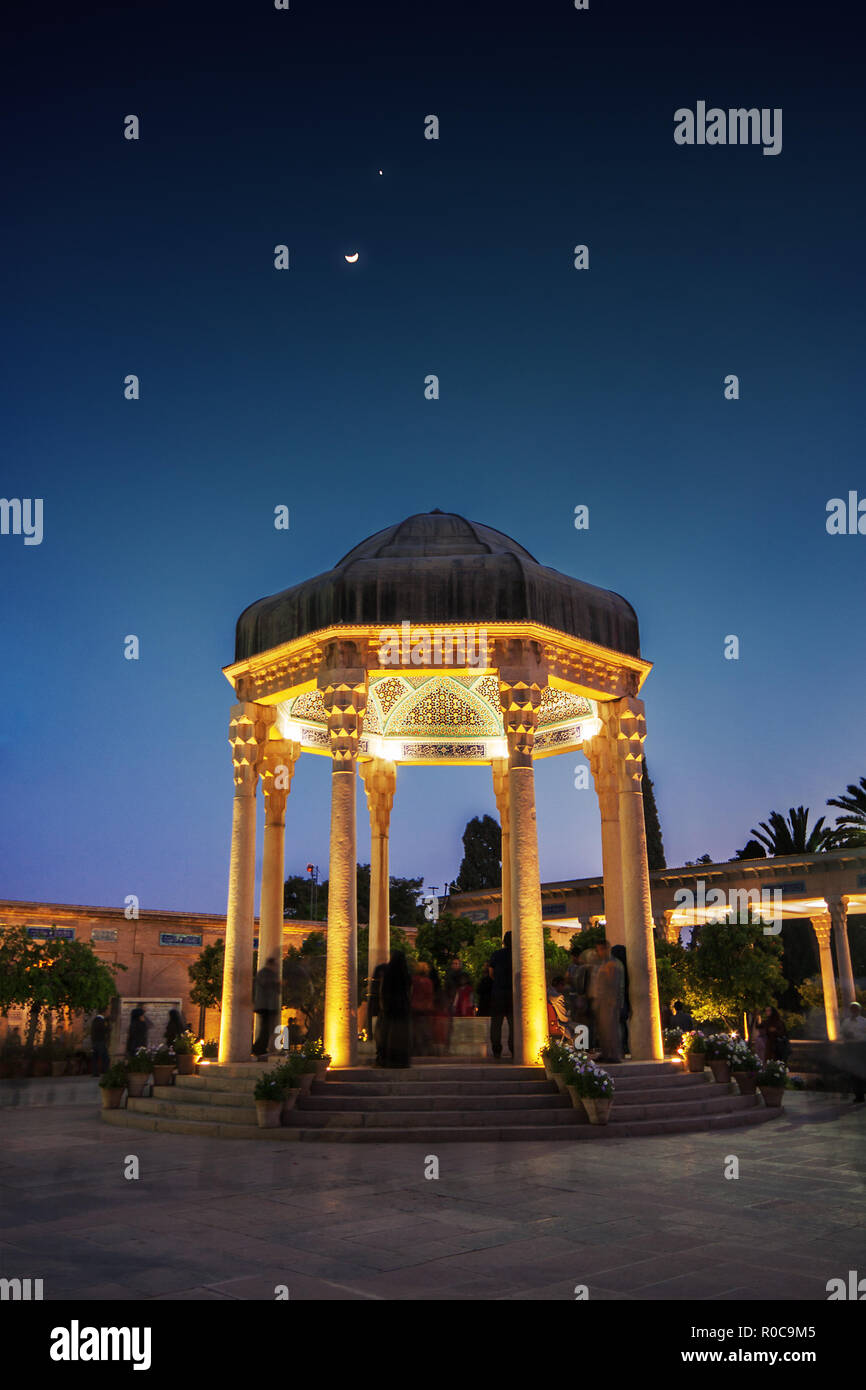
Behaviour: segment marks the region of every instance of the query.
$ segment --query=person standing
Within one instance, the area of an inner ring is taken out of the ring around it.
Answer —
[[[487,963],[483,968],[476,990],[477,1008],[477,1015],[483,1017],[491,1016],[491,1000],[493,985],[491,966]]]
[[[507,1018],[509,1055],[513,1058],[514,1051],[512,935],[510,931],[505,933],[502,947],[494,952],[489,962],[492,976],[490,1042],[492,1055],[498,1060],[502,1054],[502,1024]]]
[[[93,1076],[100,1076],[109,1068],[109,1058],[107,1046],[108,1032],[108,1025],[102,1013],[97,1013],[91,1021],[90,1033],[92,1046],[91,1068]]]
[[[387,966],[387,962],[381,962],[375,967],[370,984],[368,999],[368,1018],[371,1037],[375,1044],[376,1050],[376,1065],[382,1065],[382,1041],[383,1019],[381,997],[381,990],[382,982]]]
[[[266,1056],[273,1046],[275,1031],[279,1017],[281,1004],[281,983],[277,969],[278,963],[276,955],[271,955],[255,976],[253,1003],[257,1021],[257,1031],[252,1050],[253,1054],[258,1057]]]
[[[605,940],[596,945],[598,963],[591,982],[591,1001],[597,1034],[597,1042],[601,1062],[616,1063],[623,1061],[621,1023],[624,994],[624,974],[621,962],[611,956],[610,943]]]
[[[394,949],[383,974],[381,988],[382,1030],[382,1066],[388,1068],[405,1068],[410,1066],[411,1004],[412,983],[404,952]]]
[[[434,993],[427,963],[421,960],[416,966],[411,989],[411,1006],[413,1047],[416,1055],[429,1055],[432,1049],[432,1018],[434,1010]]]
[[[853,1095],[853,1103],[864,1103],[866,1086],[866,1021],[859,1003],[852,1001],[848,1007],[848,1011],[841,1024],[840,1033],[844,1043],[843,1058]]]
[[[131,1057],[139,1048],[147,1046],[147,1036],[153,1022],[146,1016],[144,1004],[140,1002],[131,1012],[126,1050],[127,1055]]]
[[[164,1035],[166,1044],[170,1047],[172,1047],[176,1038],[181,1034],[187,1031],[188,1025],[180,1010],[174,1008],[169,1011],[169,1016]]]
[[[620,1022],[622,1039],[622,1053],[624,1057],[629,1054],[629,1021],[631,1010],[629,994],[629,982],[626,949],[624,945],[614,945],[611,949],[611,957],[618,960],[622,966],[623,972],[623,999]]]

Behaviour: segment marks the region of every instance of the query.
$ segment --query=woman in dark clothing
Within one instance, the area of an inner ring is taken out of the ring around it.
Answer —
[[[382,1066],[393,1068],[410,1067],[411,998],[412,983],[404,953],[395,949],[383,974],[380,995],[382,1015]]]
[[[626,954],[626,948],[621,945],[616,945],[611,948],[611,956],[620,960],[623,967],[624,981],[624,994],[621,1015],[621,1028],[623,1044],[623,1057],[629,1054],[628,1039],[629,1034],[628,1021],[630,1016],[629,981]]]
[[[491,1012],[491,1000],[493,988],[493,982],[490,964],[484,966],[481,977],[476,988],[477,1008],[477,1016],[489,1016]]]
[[[174,1008],[170,1010],[168,1022],[165,1031],[165,1041],[168,1046],[172,1047],[175,1040],[178,1036],[187,1030],[188,1025],[179,1010]]]
[[[789,1053],[789,1047],[786,1030],[783,1021],[775,1008],[771,1007],[765,1010],[763,1017],[758,1025],[758,1034],[765,1041],[764,1061],[786,1061]]]

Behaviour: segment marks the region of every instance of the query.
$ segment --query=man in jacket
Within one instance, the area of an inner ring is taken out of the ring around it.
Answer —
[[[255,1041],[252,1048],[253,1054],[260,1057],[268,1054],[269,1050],[273,1050],[275,1029],[279,1019],[281,1003],[281,982],[277,968],[277,957],[272,955],[257,973],[255,979],[253,1003],[258,1025]]]

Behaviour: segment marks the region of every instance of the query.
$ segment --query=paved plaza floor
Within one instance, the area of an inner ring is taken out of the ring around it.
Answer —
[[[0,1107],[0,1276],[43,1278],[45,1299],[273,1300],[278,1284],[294,1299],[389,1299],[574,1300],[576,1285],[586,1285],[590,1300],[827,1300],[826,1281],[866,1266],[866,1108],[815,1094],[788,1094],[783,1118],[751,1129],[590,1143],[442,1144],[436,1152],[420,1144],[285,1144],[211,1140],[110,1128],[98,1119],[95,1081],[94,1102]],[[138,1158],[140,1177],[123,1177],[131,1156]],[[739,1178],[724,1177],[732,1155],[739,1161]],[[439,1178],[425,1178],[432,1157],[438,1159]]]

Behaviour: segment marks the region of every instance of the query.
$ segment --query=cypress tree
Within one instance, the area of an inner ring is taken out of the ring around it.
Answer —
[[[642,774],[642,795],[649,871],[666,868],[662,834],[653,788],[653,784],[649,777],[645,759]]]

